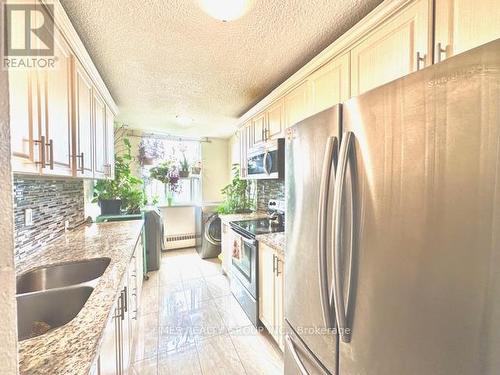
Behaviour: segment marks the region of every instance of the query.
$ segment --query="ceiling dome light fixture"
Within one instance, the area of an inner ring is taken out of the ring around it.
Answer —
[[[243,16],[248,10],[250,6],[251,0],[199,0],[200,5],[203,10],[208,14],[214,18],[224,22],[231,21],[235,20]]]

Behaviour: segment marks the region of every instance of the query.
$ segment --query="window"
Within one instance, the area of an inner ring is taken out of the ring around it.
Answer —
[[[142,173],[145,183],[146,196],[149,203],[154,203],[165,204],[170,196],[173,204],[195,204],[201,202],[201,175],[199,169],[193,171],[193,167],[199,167],[201,159],[201,146],[199,141],[176,140],[152,138],[142,138],[141,145],[146,155],[155,155],[154,159],[150,165],[143,165]],[[172,160],[178,171],[181,171],[181,163],[185,158],[189,166],[189,172],[187,176],[185,174],[180,176],[177,189],[170,193],[163,183],[150,177],[150,170],[167,160]]]

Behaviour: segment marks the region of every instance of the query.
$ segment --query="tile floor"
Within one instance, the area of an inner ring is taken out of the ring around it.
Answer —
[[[150,279],[144,282],[141,311],[138,324],[138,332],[134,347],[132,374],[136,375],[167,374],[183,375],[188,374],[246,374],[250,375],[283,374],[283,358],[282,353],[266,332],[262,333],[255,329],[231,293],[227,278],[221,274],[220,264],[217,259],[201,260],[194,249],[171,251],[163,254],[160,271],[150,273]]]

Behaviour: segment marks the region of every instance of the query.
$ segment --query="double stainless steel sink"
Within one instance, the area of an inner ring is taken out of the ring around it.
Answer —
[[[95,259],[48,266],[35,269],[19,276],[17,280],[17,303],[18,325],[18,340],[23,340],[41,335],[52,329],[65,325],[73,319],[83,307],[90,296],[100,276],[104,273],[110,262],[110,258],[95,258]]]

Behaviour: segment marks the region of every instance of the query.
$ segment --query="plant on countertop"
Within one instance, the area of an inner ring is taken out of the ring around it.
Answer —
[[[93,202],[99,202],[113,200],[121,200],[121,209],[130,214],[139,212],[144,203],[143,181],[132,174],[130,166],[133,159],[131,155],[131,145],[128,138],[123,138],[124,150],[122,155],[115,154],[115,178],[112,180],[99,180],[94,187],[94,195]]]
[[[217,209],[217,213],[222,214],[244,213],[252,211],[252,200],[250,196],[248,182],[245,180],[240,179],[240,169],[239,165],[235,164],[232,166],[233,176],[231,183],[223,188],[221,192],[225,197],[224,201]]]

